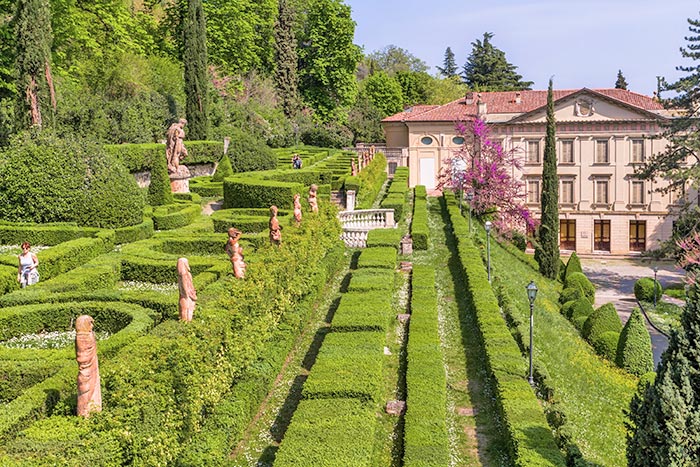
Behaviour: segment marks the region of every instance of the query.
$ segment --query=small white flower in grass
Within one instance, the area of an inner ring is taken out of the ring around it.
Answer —
[[[9,339],[0,343],[0,345],[9,348],[34,349],[57,349],[73,345],[75,341],[75,330],[70,331],[58,331],[33,334],[27,334]],[[109,339],[110,334],[105,331],[95,332],[97,341]]]
[[[118,286],[118,290],[123,291],[135,290],[138,291],[153,291],[163,293],[168,293],[177,291],[178,287],[177,283],[158,283],[158,284],[146,282],[136,281],[121,281]]]

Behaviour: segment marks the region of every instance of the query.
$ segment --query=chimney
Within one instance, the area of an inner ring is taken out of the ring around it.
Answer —
[[[487,114],[487,104],[484,102],[479,98],[477,102],[477,116],[479,117],[483,116]]]
[[[520,92],[516,92],[515,97],[515,103],[517,104],[521,104],[521,94]]]
[[[466,94],[465,103],[468,105],[472,105],[474,102],[474,94],[473,92],[469,92]]]

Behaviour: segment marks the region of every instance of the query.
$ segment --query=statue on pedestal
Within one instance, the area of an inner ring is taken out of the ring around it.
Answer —
[[[280,246],[282,237],[281,232],[281,228],[277,216],[278,210],[277,206],[272,205],[270,208],[269,233],[270,240],[273,245]]]
[[[93,412],[100,412],[102,408],[101,388],[97,352],[97,344],[93,329],[94,322],[93,318],[87,315],[82,315],[77,318],[75,323],[76,333],[75,346],[78,365],[77,388],[78,388],[77,405],[77,415],[87,417]]]
[[[187,258],[179,258],[177,262],[178,283],[179,293],[179,302],[178,307],[180,320],[186,322],[192,321],[194,308],[195,308],[197,297],[193,282],[189,264]]]
[[[171,175],[185,175],[189,175],[189,170],[184,166],[180,167],[180,163],[188,154],[187,150],[184,145],[184,140],[185,136],[184,127],[187,123],[187,120],[183,119],[179,119],[178,122],[172,124],[166,134],[166,153],[168,169],[168,173]]]
[[[294,205],[293,212],[294,216],[297,226],[301,223],[302,217],[302,211],[300,201],[300,194],[296,193],[298,194],[294,194],[293,199],[293,207]]]
[[[317,185],[313,184],[310,187],[308,197],[308,202],[310,206],[311,210],[311,212],[315,212],[314,213],[318,212],[317,195],[317,189],[318,189]]]
[[[245,275],[246,265],[243,259],[242,250],[238,242],[242,234],[242,232],[232,227],[228,229],[228,234],[229,238],[225,247],[225,251],[229,255],[235,278],[244,278]]]
[[[354,160],[355,159],[351,160],[351,175],[353,176],[357,176],[357,166]]]

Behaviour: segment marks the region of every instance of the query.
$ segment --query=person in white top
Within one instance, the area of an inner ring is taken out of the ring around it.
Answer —
[[[39,280],[39,273],[37,268],[39,263],[36,254],[30,252],[30,243],[25,241],[21,244],[22,252],[18,257],[19,261],[17,280],[22,288],[27,287],[25,286],[36,284]]]

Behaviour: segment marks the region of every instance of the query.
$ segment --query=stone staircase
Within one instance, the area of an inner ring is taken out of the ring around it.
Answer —
[[[330,199],[331,203],[332,203],[341,208],[345,208],[346,207],[346,203],[344,193],[341,191],[331,191]]]

